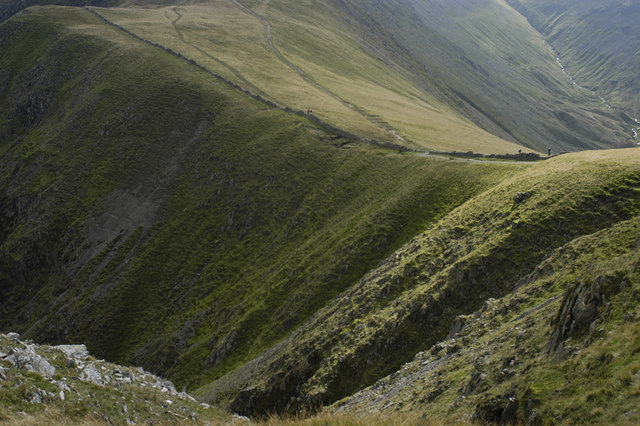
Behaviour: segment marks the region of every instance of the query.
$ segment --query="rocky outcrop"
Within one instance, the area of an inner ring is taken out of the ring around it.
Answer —
[[[600,275],[595,278],[593,282],[581,281],[577,282],[565,292],[564,300],[554,322],[555,328],[547,348],[547,355],[554,354],[563,347],[563,341],[590,327],[595,328],[595,322],[598,317],[599,307],[605,303],[608,297],[618,289],[624,278],[619,276],[606,276]]]
[[[27,405],[23,406],[24,411],[41,412],[44,407],[53,404],[71,405],[75,411],[82,412],[78,405],[88,404],[92,408],[94,417],[104,419],[106,423],[125,424],[137,423],[150,416],[161,424],[170,424],[188,420],[195,421],[207,419],[200,416],[210,411],[210,405],[200,403],[184,392],[178,392],[170,381],[147,372],[141,368],[123,367],[92,358],[85,345],[68,345],[52,346],[38,345],[26,340],[22,341],[17,333],[0,334],[0,400],[4,400],[3,392],[19,392]],[[113,418],[113,407],[108,406],[115,404],[119,417]]]

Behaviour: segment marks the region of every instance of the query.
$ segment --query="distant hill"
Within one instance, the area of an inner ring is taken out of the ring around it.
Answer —
[[[399,0],[375,4],[353,0],[323,2],[276,0],[267,3],[243,2],[190,1],[165,8],[120,8],[99,10],[105,17],[141,36],[182,53],[248,89],[262,94],[278,103],[300,110],[312,109],[315,114],[337,126],[374,139],[392,141],[420,149],[436,149],[498,153],[513,152],[520,149],[511,141],[540,152],[634,146],[630,129],[633,122],[624,112],[607,108],[589,91],[576,88],[563,74],[552,49],[521,15],[506,4],[493,0],[455,2]],[[477,125],[500,138],[478,131]]]
[[[529,20],[549,41],[559,53],[567,70],[579,80],[580,84],[602,96],[615,107],[622,108],[635,117],[640,116],[640,59],[638,55],[638,46],[640,42],[640,33],[637,28],[640,17],[640,4],[632,1],[618,0],[603,2],[592,0],[582,1],[572,0],[559,2],[544,0],[511,0],[508,2],[524,14]]]
[[[118,0],[3,0],[0,4],[0,23],[28,7],[36,5],[54,5],[77,6],[84,6],[91,5],[101,7],[108,7],[118,5]]]
[[[375,40],[377,50],[388,58],[409,58],[403,62],[413,76],[408,78],[422,80],[427,87],[439,86],[441,95],[450,98],[457,108],[478,123],[496,134],[545,152],[547,145],[555,151],[631,145],[628,116],[602,107],[598,98],[585,91],[575,90],[561,71],[550,48],[541,39],[540,34],[525,21],[518,13],[502,2],[490,0],[474,1],[457,1],[431,0],[427,1],[399,0],[373,4],[356,0],[336,0],[331,2],[361,23],[359,28],[363,40]]]

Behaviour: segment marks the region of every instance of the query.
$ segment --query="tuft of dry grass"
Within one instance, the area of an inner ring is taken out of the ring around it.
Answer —
[[[368,426],[372,425],[389,426],[406,426],[423,425],[428,426],[432,425],[453,424],[452,421],[442,418],[425,418],[417,413],[410,412],[406,413],[382,413],[378,412],[368,413],[340,413],[324,411],[320,413],[312,416],[303,414],[292,416],[286,416],[272,415],[258,421],[258,424],[270,426],[308,425],[313,426]]]

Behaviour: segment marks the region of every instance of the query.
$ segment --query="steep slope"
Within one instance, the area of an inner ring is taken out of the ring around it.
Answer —
[[[463,149],[491,153],[517,152],[521,147],[483,131],[404,77],[395,69],[362,49],[348,25],[339,17],[340,13],[325,6],[317,7],[305,2],[269,3],[267,10],[252,11],[239,1],[208,0],[183,2],[174,7],[151,9],[128,8],[96,9],[108,19],[149,40],[162,44],[191,58],[249,90],[281,104],[299,110],[312,109],[314,115],[359,135],[382,141],[389,141],[413,147],[447,150]],[[304,57],[297,56],[300,51],[307,52]]]
[[[633,120],[621,111],[611,110],[589,91],[575,87],[563,74],[552,50],[522,16],[503,2],[492,0],[462,2],[402,0],[374,4],[357,0],[337,0],[326,2],[275,0],[267,2],[248,2],[225,0],[190,0],[171,7],[100,9],[100,13],[133,32],[193,58],[240,85],[282,104],[301,110],[311,109],[320,117],[338,126],[374,139],[394,141],[423,149],[431,149],[503,153],[517,151],[518,147],[503,140],[514,141],[541,152],[612,147],[629,147],[633,144],[629,129]],[[479,132],[472,122],[501,138]]]
[[[524,14],[558,52],[569,73],[574,76],[581,85],[601,96],[614,107],[623,108],[635,117],[640,116],[640,102],[637,97],[640,92],[640,57],[637,52],[640,39],[638,23],[640,19],[640,6],[635,2],[617,0],[604,3],[593,0],[556,2],[544,0],[509,0],[512,5]]]
[[[179,386],[201,386],[251,359],[281,339],[417,233],[465,201],[527,166],[503,163],[471,163],[426,158],[371,147],[324,130],[314,121],[258,101],[174,54],[129,36],[84,9],[47,7],[30,9],[0,26],[1,53],[0,160],[0,326],[49,343],[84,342],[96,355],[168,375]]]
[[[388,412],[404,411],[419,412],[426,417],[446,415],[455,418],[473,418],[485,422],[508,423],[545,423],[555,418],[563,423],[636,424],[640,421],[637,405],[637,396],[640,389],[638,353],[640,328],[637,320],[640,314],[640,278],[638,274],[640,258],[640,218],[636,216],[596,233],[578,238],[555,251],[518,285],[514,293],[498,300],[491,299],[473,314],[456,318],[447,339],[422,352],[396,372],[367,389],[340,402],[337,411]]]
[[[576,90],[562,73],[549,46],[545,45],[539,34],[516,12],[503,2],[491,0],[476,1],[412,0],[399,0],[373,4],[357,0],[335,0],[331,2],[347,12],[360,24],[363,39],[375,31],[383,41],[374,45],[377,51],[386,52],[384,44],[392,42],[395,49],[405,53],[414,63],[412,71],[421,79],[445,85],[443,95],[452,98],[466,114],[496,134],[542,151],[550,146],[554,151],[619,146],[631,146],[628,130],[629,118],[619,111],[613,112],[602,106],[599,99],[585,90]]]
[[[640,209],[640,168],[635,150],[561,156],[531,168],[466,203],[388,258],[358,283],[341,294],[283,341],[244,366],[199,391],[207,399],[220,402],[228,401],[235,412],[253,413],[274,410],[288,410],[325,405],[336,401],[396,370],[416,354],[445,339],[458,316],[474,314],[491,298],[518,298],[521,304],[513,315],[563,292],[566,285],[573,285],[567,294],[568,311],[576,318],[588,311],[588,318],[576,319],[578,325],[573,327],[566,311],[561,311],[553,324],[560,332],[549,346],[554,354],[563,340],[578,332],[604,300],[597,292],[587,293],[593,281],[609,299],[619,282],[626,281],[625,290],[632,291],[640,285],[637,275],[637,220]],[[531,363],[540,372],[549,362],[537,340]],[[449,373],[460,381],[467,379],[470,370],[458,367]],[[489,336],[505,323],[499,322],[479,332],[481,336]],[[574,265],[568,246],[581,247],[581,253]],[[554,289],[548,294],[546,287],[537,294],[538,279]],[[513,291],[536,281],[525,295]],[[578,267],[591,260],[597,263],[592,270]],[[590,306],[574,309],[572,303],[581,301]],[[434,410],[446,415],[446,408],[439,404]],[[551,255],[558,264],[549,266],[547,260]],[[544,333],[549,327],[541,326],[535,333]],[[478,341],[475,351],[486,351]],[[450,403],[455,388],[446,394]],[[598,238],[612,239],[595,245]],[[612,266],[621,263],[619,274]],[[583,294],[582,298],[575,302],[575,294]],[[559,274],[543,281],[556,270]],[[525,385],[519,378],[513,384]],[[585,388],[574,390],[578,396]],[[434,346],[434,354],[442,349]]]
[[[6,20],[28,7],[36,5],[55,5],[78,6],[84,6],[91,5],[101,7],[108,7],[118,5],[118,0],[4,0],[0,5],[0,23]]]

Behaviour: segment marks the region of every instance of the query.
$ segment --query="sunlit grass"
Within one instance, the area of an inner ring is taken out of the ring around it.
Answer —
[[[99,10],[104,16],[144,37],[182,53],[248,89],[262,94],[278,103],[300,110],[312,109],[315,115],[337,126],[365,137],[407,145],[423,149],[472,151],[488,153],[513,153],[522,147],[496,137],[482,130],[418,88],[396,71],[365,51],[341,20],[327,14],[327,9],[319,8],[313,16],[304,15],[310,6],[305,4],[293,6],[294,15],[284,15],[277,9],[259,7],[258,12],[264,12],[272,24],[273,42],[283,55],[304,73],[304,78],[273,53],[265,41],[265,25],[259,18],[248,13],[229,1],[211,0],[204,2],[189,2],[175,6],[153,9],[120,8]]]

